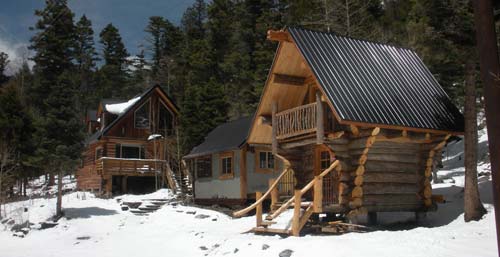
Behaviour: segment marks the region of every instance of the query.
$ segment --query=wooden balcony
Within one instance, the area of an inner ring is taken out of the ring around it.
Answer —
[[[132,174],[136,175],[140,174],[145,175],[151,174],[160,173],[165,170],[167,164],[165,160],[143,159],[128,159],[120,158],[102,157],[96,161],[96,171],[104,173],[127,174]]]
[[[322,144],[324,141],[325,130],[324,123],[324,109],[320,93],[316,92],[316,102],[310,103],[305,105],[299,106],[279,112],[277,112],[277,102],[274,102],[272,108],[272,143],[273,153],[277,153],[278,145],[278,140],[283,140],[309,134],[315,134],[316,138],[317,144]]]
[[[277,124],[276,138],[279,140],[316,132],[317,128],[317,103],[311,103],[304,105],[300,106],[280,112],[276,114],[276,126]]]

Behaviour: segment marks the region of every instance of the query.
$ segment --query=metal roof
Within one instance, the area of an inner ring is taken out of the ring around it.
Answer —
[[[427,129],[462,132],[464,127],[463,116],[450,100],[448,96],[414,51],[402,48],[340,36],[330,33],[319,32],[297,28],[288,28],[289,33],[323,89],[327,97],[342,120],[348,121]]]
[[[184,157],[188,159],[217,152],[226,151],[237,149],[246,142],[246,140],[251,123],[252,119],[251,117],[240,118],[240,119],[222,124],[217,127],[210,132],[205,139],[201,144],[193,148],[189,154]]]

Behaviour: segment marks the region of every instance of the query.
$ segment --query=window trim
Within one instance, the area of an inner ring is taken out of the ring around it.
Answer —
[[[270,153],[272,154],[272,151],[268,149],[256,149],[255,154],[255,172],[258,173],[265,173],[265,174],[274,172],[275,170],[276,172],[277,162],[277,161],[275,157],[274,158],[274,168],[261,168],[260,165],[260,154],[265,152],[266,153],[266,157],[267,159],[267,154]]]
[[[159,116],[161,112],[161,105],[163,105],[171,115],[172,119],[172,125],[171,123],[172,132],[175,128],[175,116],[174,114],[167,104],[160,98],[159,97],[158,111],[157,109],[158,116],[157,123],[158,121],[157,127],[159,131],[160,129],[160,118]]]
[[[125,143],[116,143],[115,146],[115,158],[125,159],[147,159],[146,156],[146,146],[141,144]],[[134,147],[139,148],[139,158],[124,158],[123,155],[123,149],[122,151],[123,146],[128,147]],[[116,146],[120,145],[119,149],[120,149],[119,153],[119,157],[117,157]],[[144,154],[143,158],[141,158],[141,148],[145,149],[144,150]]]
[[[234,178],[234,167],[235,163],[234,158],[234,154],[231,150],[230,152],[224,152],[219,154],[219,179],[221,180],[230,179]],[[231,158],[231,168],[230,173],[223,173],[223,169],[222,162],[223,164],[223,159],[227,159],[225,158]]]
[[[147,99],[146,101],[142,103],[139,107],[134,110],[134,116],[133,121],[135,130],[136,129],[151,129],[151,110],[151,103],[150,99]],[[148,114],[149,123],[148,127],[141,128],[136,126],[136,112],[142,108],[142,107],[147,104],[148,104],[149,109]]]

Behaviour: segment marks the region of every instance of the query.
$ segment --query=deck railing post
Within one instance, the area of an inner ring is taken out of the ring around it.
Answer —
[[[323,192],[323,177],[317,176],[315,176],[314,189],[314,193],[313,208],[314,212],[318,213],[322,212]]]
[[[317,144],[323,144],[324,140],[324,122],[323,107],[321,99],[321,95],[319,91],[317,92],[316,93],[316,105],[317,110],[316,117],[316,130],[317,140]]]
[[[270,208],[272,212],[273,211],[277,208],[276,207],[278,201],[279,195],[278,187],[276,187],[272,189],[271,194],[271,204]],[[269,187],[271,187],[277,179],[272,178],[270,179],[269,180]]]
[[[257,227],[261,226],[262,222],[263,209],[262,208],[262,202],[256,206],[256,225]],[[262,192],[258,191],[256,193],[256,201],[260,199],[262,196]]]
[[[300,219],[301,203],[301,199],[302,193],[301,195],[301,190],[295,190],[294,195],[294,212],[292,222],[292,235],[295,236],[299,236],[300,230]]]

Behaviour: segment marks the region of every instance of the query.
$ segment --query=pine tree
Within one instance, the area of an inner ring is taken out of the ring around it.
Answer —
[[[105,98],[114,97],[123,97],[127,98],[133,96],[133,92],[131,92],[128,83],[127,64],[128,66],[127,58],[129,55],[122,41],[122,39],[117,28],[110,23],[100,32],[100,41],[103,49],[102,56],[105,63],[104,64],[99,71],[100,77],[99,85],[101,89],[101,96]]]
[[[64,173],[73,171],[80,155],[82,138],[81,126],[76,104],[76,89],[74,84],[71,80],[72,76],[75,41],[73,14],[67,5],[67,0],[47,0],[45,10],[38,10],[34,13],[40,17],[35,27],[39,31],[32,39],[31,49],[36,52],[33,59],[35,63],[35,72],[38,82],[31,88],[32,100],[41,116],[36,120],[37,128],[36,132],[38,144],[36,155],[43,157],[43,164],[46,171],[59,173],[58,180],[57,216],[62,215],[62,177]]]
[[[75,54],[76,72],[79,78],[79,85],[80,83],[79,91],[80,109],[82,114],[86,113],[86,111],[91,105],[96,104],[95,87],[93,79],[96,69],[97,53],[94,46],[94,33],[91,22],[84,14],[76,24],[75,35]]]
[[[44,101],[50,93],[52,85],[62,73],[73,67],[74,35],[73,14],[67,5],[67,0],[45,0],[46,5],[44,9],[35,11],[35,15],[39,17],[34,29],[38,31],[31,39],[31,44],[30,48],[36,52],[33,58],[35,64],[34,69],[38,83],[34,84],[30,91],[31,100],[35,107],[43,113],[46,111]]]
[[[9,63],[8,54],[4,53],[5,52],[0,52],[0,86],[1,86],[8,81],[8,78],[6,74],[5,73],[8,63]]]
[[[163,17],[157,16],[153,16],[149,18],[149,22],[145,30],[148,34],[148,37],[146,39],[149,44],[148,50],[152,58],[151,69],[152,77],[156,79],[160,66],[160,62],[162,58],[163,54],[163,46],[162,37],[164,37],[166,26],[166,22]]]

